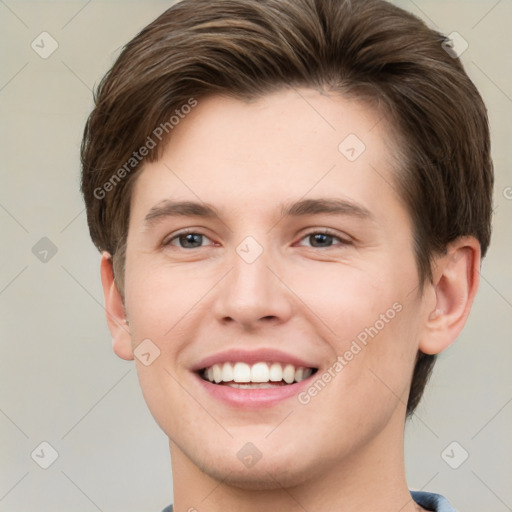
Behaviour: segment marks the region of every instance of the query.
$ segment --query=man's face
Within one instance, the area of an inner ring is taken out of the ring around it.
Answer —
[[[272,94],[250,103],[219,97],[201,98],[193,111],[175,127],[160,161],[146,164],[133,189],[126,259],[125,298],[133,350],[144,340],[153,352],[157,346],[161,354],[147,367],[154,355],[136,360],[143,393],[153,416],[171,440],[172,457],[187,458],[207,474],[245,487],[272,487],[298,483],[366,451],[368,446],[389,445],[401,437],[410,382],[422,328],[431,306],[418,292],[418,275],[413,252],[411,221],[397,193],[394,148],[386,121],[362,103],[305,89]],[[201,216],[182,208],[180,215],[171,215],[176,202],[191,202],[214,209],[218,216]],[[336,211],[329,212],[319,199],[335,202]]]

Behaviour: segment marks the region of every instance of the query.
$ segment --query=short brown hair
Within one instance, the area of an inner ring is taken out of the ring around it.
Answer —
[[[166,11],[131,40],[95,91],[95,107],[86,124],[81,148],[82,170],[81,188],[85,199],[90,234],[96,246],[112,254],[117,283],[122,293],[126,239],[129,219],[131,187],[143,164],[130,160],[138,149],[148,145],[148,139],[158,126],[168,126],[161,143],[150,149],[144,158],[151,162],[158,159],[168,137],[172,135],[171,115],[183,106],[208,95],[221,94],[247,101],[286,87],[306,87],[329,90],[370,102],[386,112],[390,125],[394,127],[403,157],[397,175],[397,186],[413,220],[415,253],[421,285],[431,278],[432,256],[444,252],[448,243],[460,236],[471,235],[479,240],[483,257],[490,242],[493,176],[487,115],[482,99],[458,60],[446,51],[447,38],[428,27],[417,17],[382,0],[184,0]],[[414,370],[406,414],[411,415],[419,402],[435,361],[435,356],[419,353]]]

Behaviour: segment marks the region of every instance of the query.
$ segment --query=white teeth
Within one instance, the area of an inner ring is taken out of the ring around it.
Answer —
[[[261,362],[254,364],[251,368],[251,381],[258,383],[264,383],[269,381],[269,369],[266,363]]]
[[[233,378],[234,382],[242,383],[246,383],[251,381],[251,369],[249,365],[241,362],[236,362],[233,368]]]
[[[231,382],[227,384],[229,387],[239,389],[262,389],[275,388],[276,386],[275,384],[271,384],[267,382],[265,383],[250,383],[242,384]]]
[[[292,364],[283,365],[276,362],[272,363],[260,362],[251,365],[241,362],[232,363],[226,362],[222,364],[216,364],[204,370],[203,377],[207,380],[218,384],[223,382],[228,383],[232,387],[250,389],[254,388],[247,383],[257,383],[257,388],[266,387],[273,387],[276,385],[271,383],[281,383],[283,380],[287,385],[304,380],[311,376],[313,369],[302,367],[295,368]],[[242,386],[238,386],[239,383],[245,384]],[[267,382],[268,386],[264,386]]]
[[[283,379],[286,383],[290,384],[294,381],[295,375],[295,369],[293,365],[289,364],[287,365],[286,365],[283,371]]]
[[[233,381],[233,368],[232,366],[229,362],[225,362],[222,368],[222,381],[227,382]]]
[[[270,367],[269,376],[271,381],[275,382],[279,382],[283,380],[283,374],[282,367],[280,363],[273,363]]]
[[[220,366],[218,365],[214,365],[213,368],[213,377],[215,382],[218,383],[222,381],[222,370]]]

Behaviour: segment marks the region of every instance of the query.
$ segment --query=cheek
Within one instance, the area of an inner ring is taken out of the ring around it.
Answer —
[[[179,331],[180,324],[187,315],[195,313],[194,304],[200,305],[201,298],[208,289],[207,284],[198,274],[193,275],[178,268],[169,268],[165,265],[154,265],[149,264],[133,265],[126,275],[126,283],[125,287],[127,309],[130,316],[131,336],[137,339],[144,338],[149,338],[162,341],[173,335],[173,331]]]
[[[406,403],[410,380],[417,351],[421,322],[421,301],[412,289],[417,280],[416,267],[411,257],[411,261],[404,261],[400,268],[395,265],[381,265],[372,272],[366,268],[358,273],[352,268],[340,268],[310,276],[310,281],[329,284],[322,286],[308,287],[306,282],[296,281],[297,294],[307,297],[307,306],[322,320],[315,323],[321,327],[326,341],[332,346],[333,362],[337,359],[343,367],[336,377],[330,398],[332,407],[340,407],[339,397],[343,396],[344,407],[353,407],[354,416],[359,414],[361,400],[384,414],[396,405],[400,396]]]
[[[130,331],[136,355],[136,346],[143,340],[148,339],[158,347],[159,355],[148,367],[136,359],[137,372],[142,393],[150,411],[158,425],[167,433],[181,430],[180,419],[174,412],[180,410],[189,421],[201,420],[200,412],[193,407],[194,403],[179,382],[182,376],[180,369],[180,355],[193,333],[196,310],[194,306],[204,293],[200,293],[201,284],[185,275],[177,269],[170,269],[163,266],[153,266],[148,262],[138,262],[127,268],[125,284],[126,304],[130,319]]]
[[[390,273],[381,267],[372,273],[368,268],[359,268],[354,265],[331,263],[317,263],[305,272],[299,274],[295,272],[292,284],[294,292],[304,303],[315,316],[314,324],[324,324],[326,338],[331,340],[338,352],[346,348],[346,343],[360,336],[363,342],[368,335],[365,330],[377,324],[378,331],[384,330],[396,316],[396,309],[401,309],[394,303],[401,302],[402,293]]]

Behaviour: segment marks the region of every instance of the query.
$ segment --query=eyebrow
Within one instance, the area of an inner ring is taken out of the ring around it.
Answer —
[[[320,198],[318,199],[307,199],[287,204],[282,206],[281,211],[282,215],[295,217],[309,215],[322,214],[345,215],[353,216],[362,218],[373,219],[373,216],[369,210],[361,205],[342,199]]]
[[[342,199],[321,198],[317,199],[307,199],[281,205],[281,216],[299,217],[322,214],[352,216],[364,219],[374,219],[370,211],[361,205]],[[191,201],[178,201],[164,200],[151,208],[145,217],[144,224],[149,227],[159,220],[169,217],[180,217],[178,216],[211,218],[220,217],[217,209],[210,204]]]
[[[218,212],[214,207],[205,203],[201,203],[190,201],[183,201],[177,202],[168,200],[164,200],[151,208],[144,218],[144,225],[148,228],[150,227],[158,221],[170,217],[177,217],[181,216],[186,217],[196,216],[194,217],[213,218],[218,217]]]

